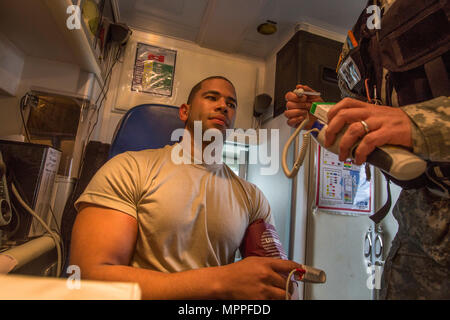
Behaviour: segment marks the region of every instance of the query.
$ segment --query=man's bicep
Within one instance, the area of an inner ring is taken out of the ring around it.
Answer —
[[[80,268],[88,270],[99,265],[128,265],[134,252],[138,229],[137,222],[135,218],[123,212],[107,208],[89,205],[83,207],[77,216],[72,232],[70,263],[80,266]]]
[[[258,219],[262,219],[267,223],[269,223],[273,225],[275,224],[273,215],[272,214],[270,205],[267,199],[261,190],[257,189],[256,190],[256,194],[255,205],[256,203],[255,211],[255,215],[254,220]]]

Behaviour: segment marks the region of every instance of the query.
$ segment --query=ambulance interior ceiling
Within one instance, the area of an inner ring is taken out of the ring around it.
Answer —
[[[204,47],[229,53],[242,55],[264,59],[273,54],[291,37],[295,30],[296,25],[300,23],[307,23],[334,33],[345,34],[366,4],[367,0],[197,0],[118,0],[120,20],[133,28],[161,35],[192,41]],[[276,22],[277,32],[271,35],[262,35],[257,32],[257,26],[268,20]]]

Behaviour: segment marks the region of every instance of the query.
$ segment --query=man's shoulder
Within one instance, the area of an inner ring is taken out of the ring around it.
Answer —
[[[145,149],[137,151],[128,151],[118,154],[109,160],[104,166],[104,170],[110,170],[114,171],[120,168],[129,171],[141,171],[138,169],[143,168],[145,170],[164,160],[165,158],[170,157],[170,151],[173,146],[164,146],[166,147],[155,149]]]
[[[237,182],[241,185],[246,193],[252,196],[258,196],[262,195],[264,196],[261,190],[254,184],[242,178],[235,173],[233,171],[230,167],[225,164],[224,163],[224,168],[226,168]]]
[[[132,158],[138,161],[139,160],[147,160],[152,158],[170,154],[170,152],[173,147],[173,145],[167,145],[163,147],[155,149],[146,149],[135,151],[127,151],[114,157],[115,158]]]
[[[247,201],[250,217],[250,221],[254,221],[257,219],[261,218],[267,221],[272,221],[271,215],[271,211],[269,202],[262,191],[254,184],[238,176],[234,172],[231,174],[235,177],[234,181],[238,182],[238,184],[248,202]],[[224,166],[231,172],[233,171],[227,166]]]

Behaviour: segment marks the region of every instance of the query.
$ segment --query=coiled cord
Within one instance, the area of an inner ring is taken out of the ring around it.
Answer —
[[[300,132],[306,125],[310,120],[308,115],[304,121],[297,127],[295,131],[290,137],[286,143],[283,149],[282,158],[282,167],[285,174],[288,178],[294,178],[297,174],[299,170],[303,163],[311,139],[310,134],[312,132],[319,132],[319,130],[315,128],[307,131],[303,134],[303,143],[301,147],[298,155],[294,163],[292,170],[289,170],[287,162],[287,156],[288,150],[290,146]]]

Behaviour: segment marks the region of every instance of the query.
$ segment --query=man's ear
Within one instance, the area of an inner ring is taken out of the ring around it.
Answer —
[[[190,110],[190,105],[186,104],[182,104],[179,109],[179,115],[180,119],[184,122],[186,122],[188,118]]]

